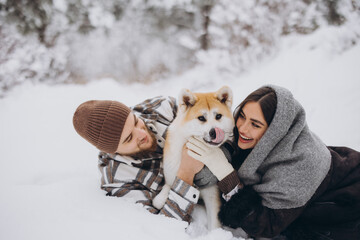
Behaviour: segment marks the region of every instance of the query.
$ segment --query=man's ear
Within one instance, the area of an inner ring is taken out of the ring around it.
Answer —
[[[215,91],[215,96],[220,102],[226,104],[230,110],[232,105],[233,99],[233,94],[231,89],[227,86],[224,86],[221,88],[216,92]]]
[[[197,99],[197,98],[190,90],[186,89],[182,89],[179,95],[179,96],[178,100],[180,109],[182,112],[185,112],[188,108],[189,107],[193,106],[196,103]]]

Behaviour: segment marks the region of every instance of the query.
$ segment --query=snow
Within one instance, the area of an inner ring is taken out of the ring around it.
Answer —
[[[77,106],[83,102],[92,99],[108,99],[121,101],[129,105],[133,105],[147,98],[159,95],[177,96],[182,88],[188,88],[194,91],[215,91],[223,85],[231,86],[234,94],[234,107],[252,91],[265,84],[275,84],[289,88],[304,107],[307,113],[309,127],[328,145],[348,146],[360,151],[360,102],[358,98],[360,90],[360,45],[346,40],[352,38],[350,27],[337,28],[331,27],[324,27],[313,34],[305,36],[290,36],[283,39],[278,54],[266,62],[260,63],[242,75],[235,76],[226,70],[222,71],[215,68],[216,58],[179,76],[149,84],[120,84],[111,79],[103,79],[87,85],[59,85],[55,86],[24,84],[7,93],[6,97],[0,100],[0,148],[2,155],[1,159],[0,180],[1,195],[0,200],[0,239],[20,240],[25,239],[105,239],[109,238],[130,239],[206,239],[237,239],[228,231],[221,229],[208,232],[205,227],[206,222],[203,208],[196,209],[196,221],[188,227],[186,223],[161,216],[150,214],[141,206],[128,199],[107,197],[100,189],[100,175],[97,169],[97,150],[79,136],[72,127],[72,116]]]
[[[53,3],[55,8],[59,10],[60,11],[65,12],[67,8],[66,2],[62,0],[54,0]]]

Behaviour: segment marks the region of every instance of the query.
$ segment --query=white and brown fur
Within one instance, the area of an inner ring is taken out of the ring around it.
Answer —
[[[232,99],[232,92],[229,87],[225,86],[215,92],[207,93],[194,93],[184,88],[179,95],[178,104],[179,108],[176,117],[168,129],[164,151],[164,158],[163,162],[165,179],[165,184],[161,192],[153,199],[153,205],[160,210],[164,205],[168,196],[171,187],[176,177],[180,165],[182,153],[182,149],[189,137],[194,136],[200,137],[212,147],[219,147],[227,140],[232,137],[234,122],[231,111]],[[200,190],[200,195],[204,201],[206,209],[208,222],[208,228],[212,229],[220,227],[220,223],[217,216],[220,206],[218,187],[214,185]],[[210,140],[214,137],[209,133],[215,128],[221,128],[225,134],[223,141],[217,144],[212,144]]]

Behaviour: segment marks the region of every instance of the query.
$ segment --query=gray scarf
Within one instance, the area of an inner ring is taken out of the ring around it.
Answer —
[[[288,90],[277,86],[270,85],[269,87],[275,90],[277,97],[277,108],[273,120],[263,136],[245,160],[238,171],[241,180],[247,185],[253,185],[253,187],[261,196],[263,205],[273,209],[286,209],[300,207],[306,204],[313,195],[329,171],[331,162],[331,156],[329,151],[322,141],[309,130],[305,118],[305,111],[298,101],[296,101]]]

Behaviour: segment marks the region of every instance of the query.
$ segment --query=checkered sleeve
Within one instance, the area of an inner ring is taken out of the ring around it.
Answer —
[[[132,107],[133,111],[138,113],[142,117],[147,120],[155,120],[169,126],[171,122],[172,122],[176,115],[177,109],[176,99],[170,96],[164,97],[166,96],[160,96],[152,98],[151,98],[144,101]]]
[[[137,203],[143,204],[146,209],[152,213],[158,214],[156,213],[160,212],[152,206],[152,198],[154,197],[154,193],[150,189],[148,185],[151,184],[152,186],[160,184],[159,181],[161,181],[161,176],[156,176],[152,172],[127,166],[127,165],[113,159],[109,157],[109,155],[105,153],[99,153],[98,165],[101,175],[101,189],[105,190],[107,196],[122,197],[133,199]]]
[[[117,156],[116,159],[109,157],[109,155],[105,153],[99,153],[99,168],[101,175],[101,188],[106,191],[108,196],[132,198],[137,203],[143,204],[146,209],[152,213],[156,214],[160,213],[166,216],[189,222],[191,221],[191,214],[199,198],[199,190],[190,185],[178,178],[176,178],[172,186],[167,200],[164,206],[160,211],[152,206],[152,200],[155,196],[156,192],[160,191],[164,183],[164,178],[161,167],[159,168],[159,161],[155,161],[151,160],[142,162],[143,168],[136,168],[120,162]],[[160,171],[155,171],[157,168]]]
[[[169,193],[169,196],[164,206],[160,211],[160,214],[164,214],[165,216],[172,217],[189,222],[191,222],[191,214],[194,208],[198,201],[199,197],[199,190],[195,188],[178,178],[176,178],[173,184]]]

